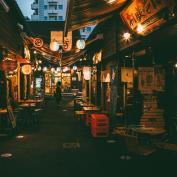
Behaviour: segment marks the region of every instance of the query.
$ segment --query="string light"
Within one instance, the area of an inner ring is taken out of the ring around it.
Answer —
[[[127,41],[129,41],[131,37],[131,34],[127,32],[123,34],[123,38]]]

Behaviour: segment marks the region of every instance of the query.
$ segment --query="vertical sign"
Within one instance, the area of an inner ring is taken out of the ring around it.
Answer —
[[[69,52],[72,48],[72,31],[70,31],[69,33],[68,31],[67,37],[64,37],[63,49],[65,52]]]
[[[150,93],[149,94],[153,92],[154,88],[154,68],[152,67],[140,67],[142,68],[138,68],[138,74],[139,76],[138,80],[138,84],[139,90],[143,93],[148,93],[146,94]]]

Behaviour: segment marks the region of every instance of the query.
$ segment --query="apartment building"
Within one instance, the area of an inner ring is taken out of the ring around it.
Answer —
[[[96,26],[89,26],[85,27],[81,29],[80,30],[80,34],[82,39],[86,40],[89,36],[95,27]]]
[[[31,5],[31,9],[35,11],[34,12],[31,17],[31,20],[34,21],[63,21],[65,20],[67,5],[67,0],[34,0],[34,1]]]

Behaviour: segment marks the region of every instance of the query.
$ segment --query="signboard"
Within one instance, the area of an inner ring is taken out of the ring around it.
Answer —
[[[133,69],[132,68],[122,67],[121,70],[121,80],[122,82],[133,83]]]
[[[93,64],[99,64],[97,63],[101,62],[102,56],[102,50],[96,53],[95,54],[93,57]]]
[[[110,82],[111,77],[110,72],[110,70],[105,70],[101,72],[101,82]]]
[[[60,44],[58,45],[63,45],[63,31],[51,31],[51,41],[56,41]]]
[[[40,38],[34,38],[33,41],[34,46],[38,48],[41,48],[43,45],[43,40]]]
[[[0,70],[5,71],[9,72],[7,71],[13,71],[17,69],[17,61],[9,58],[8,58],[4,59],[4,60],[0,62]]]
[[[64,37],[64,42],[62,47],[65,52],[69,52],[72,48],[72,31],[70,31],[69,33],[68,31],[67,37]]]
[[[164,11],[165,11],[172,5],[174,1],[172,0],[134,0],[129,6],[122,11],[120,15],[125,22],[132,31],[137,32],[143,35],[145,35],[147,34],[156,27],[166,22],[167,21],[163,18],[164,16],[163,10]]]
[[[161,67],[155,67],[154,70],[155,74],[154,72],[154,80],[155,88],[153,88],[157,91],[163,91],[165,87],[165,70]]]
[[[31,57],[29,48],[27,47],[29,46],[25,46],[24,49],[24,53],[25,59],[30,60]]]
[[[22,73],[26,75],[27,75],[31,74],[32,70],[32,68],[30,64],[26,64],[28,65],[23,65],[22,68]]]
[[[139,90],[143,93],[152,93],[154,89],[154,68],[150,67],[143,67],[145,68],[141,67],[143,68],[138,68],[138,77],[139,75],[138,82],[138,86]]]

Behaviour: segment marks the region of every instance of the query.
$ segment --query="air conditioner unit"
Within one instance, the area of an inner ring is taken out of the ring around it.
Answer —
[[[0,3],[6,12],[9,12],[10,9],[6,2],[4,0],[0,0]]]

